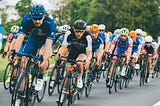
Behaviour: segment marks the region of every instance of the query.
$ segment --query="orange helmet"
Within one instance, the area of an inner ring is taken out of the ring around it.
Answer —
[[[111,34],[112,36],[112,32],[109,31],[107,34],[110,36]]]
[[[136,31],[132,30],[132,32],[131,30],[129,34],[131,38],[135,38],[137,34]]]
[[[96,32],[96,34],[99,30],[99,26],[97,24],[93,24],[92,26],[91,24],[90,31],[92,32]]]

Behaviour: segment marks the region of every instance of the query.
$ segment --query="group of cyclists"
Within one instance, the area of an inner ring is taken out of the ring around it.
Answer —
[[[81,20],[76,20],[74,24],[73,28],[68,25],[64,25],[59,28],[59,33],[55,34],[56,26],[55,22],[52,19],[45,15],[45,9],[43,5],[39,4],[35,4],[31,6],[30,13],[23,17],[20,27],[16,26],[11,26],[11,34],[8,36],[6,44],[2,57],[4,57],[8,54],[9,61],[13,61],[17,59],[17,55],[18,53],[31,55],[36,56],[41,56],[43,60],[42,62],[39,62],[39,66],[38,70],[40,73],[38,76],[35,87],[35,90],[40,91],[43,87],[43,78],[45,70],[47,70],[49,66],[49,60],[58,42],[57,53],[55,56],[55,60],[58,61],[62,57],[67,57],[67,59],[77,60],[76,64],[77,78],[77,88],[81,89],[84,85],[82,76],[83,76],[84,71],[89,73],[90,69],[90,64],[93,62],[91,58],[96,57],[94,65],[98,71],[98,75],[102,74],[101,73],[101,68],[102,64],[106,59],[110,59],[112,64],[108,66],[110,68],[106,68],[107,74],[105,78],[107,87],[109,87],[111,82],[110,80],[116,63],[120,56],[124,55],[126,57],[122,59],[122,65],[121,70],[122,68],[121,76],[125,75],[126,66],[131,63],[130,67],[135,68],[137,63],[140,63],[140,58],[144,58],[143,54],[147,54],[148,58],[147,63],[148,61],[147,68],[147,76],[144,82],[148,83],[150,79],[150,75],[154,69],[152,65],[153,61],[158,61],[158,54],[159,42],[154,41],[152,37],[145,32],[140,29],[132,30],[125,28],[115,29],[113,33],[111,32],[106,32],[106,26],[103,24],[98,25],[98,24],[87,25],[85,21]],[[23,80],[18,92],[18,96],[16,102],[12,106],[20,106],[21,102],[22,95],[24,95],[23,87]],[[26,69],[28,59],[29,58],[25,55],[21,57],[20,72],[24,73]],[[63,88],[62,93],[67,92],[67,88],[69,79],[65,79]],[[70,71],[67,67],[71,66],[71,62],[66,60],[65,67],[66,67],[65,72],[64,76]],[[18,79],[22,76],[20,74]],[[103,56],[105,58],[103,61]]]

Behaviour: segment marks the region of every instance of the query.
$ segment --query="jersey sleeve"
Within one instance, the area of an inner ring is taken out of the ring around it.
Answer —
[[[26,30],[25,29],[27,24],[27,20],[26,17],[23,17],[22,21],[21,22],[20,28],[18,32],[19,33],[25,35],[26,34]]]
[[[87,35],[86,37],[88,44],[86,48],[86,50],[91,50],[92,52],[92,39],[90,35]]]
[[[50,22],[50,25],[48,33],[47,39],[50,39],[54,41],[54,33],[56,28],[56,24],[54,22]]]
[[[62,45],[65,45],[67,48],[68,44],[67,40],[69,36],[71,33],[70,31],[67,31],[64,36],[64,39]]]

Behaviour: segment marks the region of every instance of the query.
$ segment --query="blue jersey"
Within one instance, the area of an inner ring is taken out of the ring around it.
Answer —
[[[21,27],[19,31],[19,33],[21,33],[25,35],[29,35],[28,38],[28,40],[24,49],[24,53],[28,54],[32,54],[34,55],[36,54],[38,49],[41,48],[42,45],[45,44],[46,39],[51,39],[54,43],[54,32],[56,28],[56,25],[53,20],[46,16],[44,17],[42,25],[40,27],[36,27],[34,24],[30,14],[27,14],[23,19],[21,23]]]
[[[105,44],[104,43],[106,39],[105,36],[102,35],[104,34],[98,33],[98,35],[97,39],[92,39],[92,52],[94,52],[98,50],[101,44]]]
[[[36,42],[41,42],[39,43],[44,42],[45,42],[46,39],[50,39],[54,40],[54,32],[56,28],[56,24],[52,21],[53,20],[48,17],[46,15],[43,21],[43,23],[40,27],[36,27],[33,22],[30,14],[29,14],[25,16],[24,17],[22,21],[21,26],[21,27],[19,31],[19,33],[25,34],[29,35],[29,39],[33,39],[35,43]]]
[[[132,39],[128,37],[123,41],[121,40],[120,36],[118,37],[113,39],[112,44],[116,45],[115,52],[115,54],[119,55],[124,54],[126,53],[124,52],[126,52],[128,48],[132,48],[133,44],[133,43]]]
[[[110,42],[112,42],[113,38],[117,35],[113,34],[111,36],[110,34],[109,41]]]
[[[136,38],[136,42],[133,42],[132,55],[134,53],[138,53],[138,47],[141,43],[141,39],[138,35]]]

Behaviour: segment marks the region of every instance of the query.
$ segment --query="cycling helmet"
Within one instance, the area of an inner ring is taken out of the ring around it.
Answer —
[[[147,36],[147,32],[143,31],[142,31],[140,35],[143,37],[146,37]]]
[[[62,31],[65,32],[69,30],[70,28],[70,26],[68,25],[63,25],[62,27]]]
[[[135,30],[137,34],[141,34],[142,32],[142,30],[141,29],[137,29]]]
[[[114,35],[120,35],[120,29],[115,29],[114,31]]]
[[[99,27],[100,30],[105,30],[105,25],[104,24],[100,24]]]
[[[86,26],[86,22],[82,20],[79,20],[75,21],[74,25],[74,29],[85,30]]]
[[[129,34],[131,38],[135,38],[137,34],[136,31],[132,30],[132,32],[131,30]]]
[[[14,33],[18,32],[19,28],[20,27],[15,25],[13,26],[12,26],[10,30],[12,32],[10,33]]]
[[[112,35],[112,32],[109,31],[107,34],[108,34],[108,36]]]
[[[92,26],[91,24],[90,31],[92,32],[96,32],[96,34],[99,30],[99,26],[97,24],[93,24]]]
[[[33,7],[30,8],[30,11],[32,18],[37,19],[38,19],[42,18],[45,12],[45,9],[43,5],[39,4],[35,4],[31,6]]]
[[[152,36],[149,35],[144,38],[145,42],[152,42],[153,40]]]
[[[126,28],[121,28],[120,31],[120,35],[128,36],[129,32],[130,31]]]

